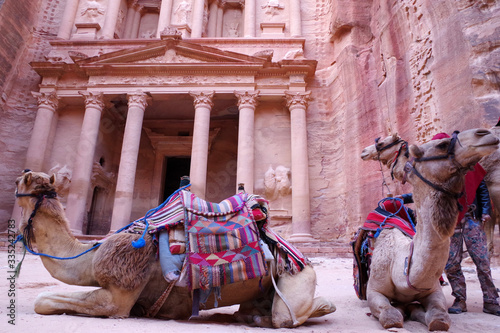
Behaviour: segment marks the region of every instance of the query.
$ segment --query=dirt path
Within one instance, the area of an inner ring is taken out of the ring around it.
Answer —
[[[34,300],[39,293],[46,291],[73,291],[85,289],[84,287],[68,286],[52,278],[42,265],[40,259],[32,255],[27,255],[20,276],[15,282],[15,298],[8,297],[9,280],[7,252],[0,252],[0,332],[56,332],[60,333],[69,332],[75,333],[82,332],[155,332],[162,331],[187,333],[216,332],[292,332],[288,329],[265,329],[246,326],[233,320],[231,314],[237,310],[236,306],[201,312],[202,318],[191,321],[168,321],[142,318],[110,319],[63,315],[45,316],[36,314],[33,309]],[[293,330],[293,332],[386,332],[370,314],[366,301],[359,301],[354,292],[352,274],[352,259],[335,259],[311,258],[318,276],[317,294],[332,299],[337,308],[336,312],[321,318],[310,319],[305,325]],[[468,313],[452,316],[452,326],[449,332],[479,332],[483,333],[500,332],[500,317],[482,313],[482,296],[473,265],[466,262],[465,268],[468,290]],[[390,332],[427,332],[426,327],[419,323],[406,321],[404,329],[391,329]],[[9,301],[15,299],[15,326],[9,324]],[[500,287],[500,269],[497,264],[492,270],[496,285]],[[450,305],[452,301],[450,286],[445,286],[444,291]]]

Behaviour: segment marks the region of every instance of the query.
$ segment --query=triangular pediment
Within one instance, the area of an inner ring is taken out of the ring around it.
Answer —
[[[225,51],[215,48],[180,40],[172,39],[155,42],[145,46],[121,50],[102,54],[98,56],[83,58],[79,57],[73,59],[76,64],[84,67],[89,65],[91,66],[111,64],[145,64],[149,63],[160,64],[210,63],[255,64],[262,64],[266,62],[266,59],[229,51]]]

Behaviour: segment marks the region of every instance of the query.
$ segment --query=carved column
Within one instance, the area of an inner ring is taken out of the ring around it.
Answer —
[[[301,22],[301,5],[300,0],[290,0],[290,33],[292,37],[298,37],[302,36]]]
[[[194,0],[194,5],[192,19],[192,25],[191,38],[201,38],[202,36],[203,25],[204,3],[205,0]]]
[[[101,116],[104,107],[103,94],[83,91],[79,92],[85,99],[85,112],[75,158],[73,169],[73,175],[67,201],[66,214],[70,223],[70,228],[76,233],[81,234],[86,211],[92,169]]]
[[[136,0],[128,7],[127,12],[126,21],[124,33],[124,38],[126,39],[130,39],[135,15],[135,8],[137,4],[137,0]]]
[[[255,37],[256,35],[255,29],[256,19],[256,1],[254,0],[245,0],[244,7],[244,37]]]
[[[42,171],[43,169],[47,145],[53,120],[58,108],[58,98],[55,92],[46,93],[32,92],[32,95],[37,99],[38,105],[38,109],[34,125],[32,132],[29,146],[27,152],[27,157],[25,167],[37,171]]]
[[[210,4],[209,16],[207,33],[209,38],[210,37],[217,37],[216,33],[218,14],[218,2],[219,1],[215,0]]]
[[[223,31],[223,27],[224,5],[223,3],[219,3],[219,6],[217,10],[217,14],[216,31],[216,37],[222,37]]]
[[[172,8],[173,4],[173,0],[162,0],[161,3],[158,25],[156,36],[158,38],[160,38],[160,35],[163,30],[170,25],[171,19]]]
[[[145,109],[148,104],[146,93],[139,91],[132,94],[128,94],[128,111],[124,133],[115,195],[111,223],[111,230],[115,231],[128,224],[131,216],[137,164],[142,128]]]
[[[57,37],[61,39],[69,39],[73,28],[78,8],[79,4],[79,0],[68,0],[65,7],[64,12],[62,16],[62,20],[61,24],[59,28],[58,35]]]
[[[258,102],[257,100],[259,93],[258,91],[254,92],[235,92],[234,93],[238,99],[239,115],[238,146],[237,169],[237,184],[244,183],[245,189],[248,193],[253,193],[254,185],[254,141],[255,137],[254,132],[254,114],[256,106]]]
[[[310,217],[309,178],[308,161],[307,131],[306,112],[307,106],[310,99],[310,91],[308,92],[284,92],[291,117],[291,129],[292,189],[292,234],[289,240],[299,242],[314,241],[311,234]]]
[[[215,92],[201,92],[199,93],[189,93],[194,99],[195,114],[193,136],[190,171],[191,191],[203,199],[205,197],[207,172],[209,139],[210,117],[210,113],[213,106],[212,100]]]
[[[135,39],[133,38],[138,38],[138,35],[141,21],[142,15],[142,11],[144,7],[139,5],[136,5],[134,8],[135,11],[133,21],[131,30],[130,34],[131,34],[130,38]]]
[[[117,19],[118,19],[119,11],[121,0],[108,0],[108,2],[102,34],[102,39],[113,39],[116,27]]]

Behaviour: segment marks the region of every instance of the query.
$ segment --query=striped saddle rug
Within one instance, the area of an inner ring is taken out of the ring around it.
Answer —
[[[259,230],[249,203],[249,195],[245,193],[239,193],[219,203],[213,203],[201,199],[189,191],[181,190],[173,195],[170,199],[158,207],[154,213],[148,216],[148,233],[155,234],[162,231],[168,231],[181,224],[184,225],[186,245],[186,260],[184,264],[188,277],[188,283],[192,289],[198,289],[207,290],[227,284],[263,276],[267,274],[267,268],[263,252],[259,243]],[[143,217],[137,220],[128,228],[127,232],[141,233],[146,226]]]

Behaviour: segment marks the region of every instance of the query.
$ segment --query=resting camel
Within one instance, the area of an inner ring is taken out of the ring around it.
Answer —
[[[393,134],[381,140],[377,140],[376,144],[366,147],[361,154],[362,160],[378,160],[387,167],[396,178],[401,180],[403,170],[405,162],[401,162],[404,157],[398,157],[404,155],[407,150],[407,143],[396,134]],[[500,223],[500,148],[492,153],[482,158],[479,163],[485,169],[487,173],[484,179],[488,187],[491,199],[495,208],[491,215],[492,219],[484,225],[490,256],[494,253],[493,245],[494,231],[495,225]],[[500,139],[500,125],[490,128],[491,133]]]
[[[367,300],[372,313],[379,321],[384,328],[403,327],[405,310],[410,313],[410,318],[421,322],[427,326],[429,330],[448,330],[450,323],[445,297],[438,280],[442,273],[448,258],[450,241],[458,214],[457,198],[463,187],[465,172],[482,158],[497,149],[499,140],[486,129],[475,129],[462,132],[457,136],[458,140],[451,138],[432,141],[420,146],[410,145],[407,158],[403,151],[397,158],[393,153],[386,157],[383,149],[379,159],[393,171],[395,177],[400,180],[404,178],[413,185],[413,197],[415,202],[418,218],[416,234],[412,240],[397,229],[384,229],[375,241],[367,289]],[[364,149],[361,156],[365,161],[375,149],[373,145]],[[379,150],[388,142],[383,141],[377,143]],[[454,153],[454,158],[449,158],[448,149]],[[409,303],[418,301],[421,306]],[[437,156],[444,158],[432,159]]]
[[[165,291],[168,285],[162,275],[160,264],[155,258],[155,251],[151,235],[147,234],[145,247],[136,249],[130,244],[141,236],[129,233],[118,233],[111,236],[100,246],[77,258],[68,260],[59,260],[43,256],[41,258],[43,264],[53,277],[65,283],[73,285],[101,287],[95,290],[69,293],[50,292],[40,293],[35,302],[35,311],[40,314],[81,314],[100,317],[125,318],[131,316],[144,316]],[[258,325],[278,327],[295,327],[304,323],[308,318],[322,316],[335,311],[335,305],[321,297],[314,297],[316,282],[316,275],[311,265],[307,265],[303,270],[293,275],[289,274],[276,275],[276,265],[271,264],[272,275],[277,279],[277,286],[291,308],[291,312],[278,293],[274,294],[273,284],[270,273],[261,280],[257,278],[222,286],[218,306],[240,304],[239,315],[245,320],[254,319],[254,323]],[[31,221],[33,235],[30,239],[40,253],[61,257],[71,257],[90,249],[93,245],[81,243],[71,234],[63,208],[54,192],[55,176],[49,177],[46,173],[28,171],[16,180],[18,194],[23,213],[20,231],[24,232],[40,195],[46,195]],[[169,295],[154,317],[169,319],[188,319],[192,312],[192,291],[187,287],[174,286]],[[213,293],[206,303],[206,309],[215,308]],[[255,308],[258,300],[267,305],[267,309]],[[264,312],[262,316],[254,314]]]

